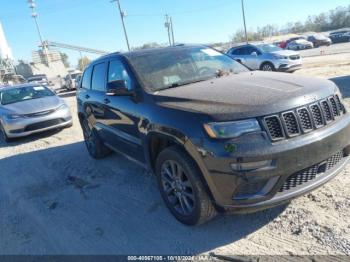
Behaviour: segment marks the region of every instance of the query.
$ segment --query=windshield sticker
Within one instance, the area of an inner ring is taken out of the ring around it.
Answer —
[[[221,56],[222,54],[212,49],[208,48],[206,49],[205,49],[200,50],[210,56]]]
[[[36,86],[32,88],[36,91],[41,91],[46,89],[42,86]]]

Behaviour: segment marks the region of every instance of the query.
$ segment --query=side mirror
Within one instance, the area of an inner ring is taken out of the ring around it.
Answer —
[[[107,85],[107,90],[106,95],[109,96],[130,96],[134,93],[127,89],[126,81],[124,80],[114,80],[116,81],[109,82]]]
[[[251,53],[251,56],[253,56],[257,57],[258,56],[257,51],[256,53],[255,51]]]

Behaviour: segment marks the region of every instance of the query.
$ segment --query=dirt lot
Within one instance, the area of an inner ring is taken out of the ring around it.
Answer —
[[[197,227],[189,227],[179,224],[171,215],[163,204],[153,176],[121,156],[115,154],[103,160],[95,161],[89,157],[84,145],[81,131],[77,120],[74,96],[65,96],[72,108],[74,119],[74,127],[19,140],[7,145],[0,143],[0,254],[192,254],[211,253],[228,255],[249,254],[296,254],[350,254],[350,166],[333,180],[321,188],[307,195],[293,201],[289,205],[249,215],[232,215],[220,216],[208,224]],[[330,56],[306,58],[304,69],[296,73],[332,78],[342,86],[342,90],[348,98],[350,87],[350,53]]]

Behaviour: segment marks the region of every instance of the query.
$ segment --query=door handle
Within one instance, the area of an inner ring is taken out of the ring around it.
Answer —
[[[107,98],[106,98],[103,100],[105,104],[109,104],[110,102],[111,101]]]
[[[86,96],[85,94],[85,98],[88,99],[91,97],[87,94]]]

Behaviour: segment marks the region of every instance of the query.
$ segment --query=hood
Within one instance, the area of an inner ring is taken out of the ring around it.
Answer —
[[[59,97],[55,96],[49,96],[51,97],[47,97],[36,99],[28,100],[20,102],[1,106],[6,110],[8,110],[13,113],[22,115],[25,114],[31,114],[50,110],[55,109],[60,106],[63,102]]]
[[[327,80],[312,77],[296,76],[291,74],[272,72],[264,72],[256,71],[243,73],[192,84],[165,90],[156,93],[154,97],[159,106],[167,107],[175,109],[195,112],[209,115],[213,120],[218,121],[234,120],[268,115],[288,110],[308,104],[334,94],[337,89],[334,83]]]
[[[290,56],[299,55],[299,53],[294,51],[288,50],[282,50],[278,51],[271,52],[272,54],[276,54],[284,56]]]

